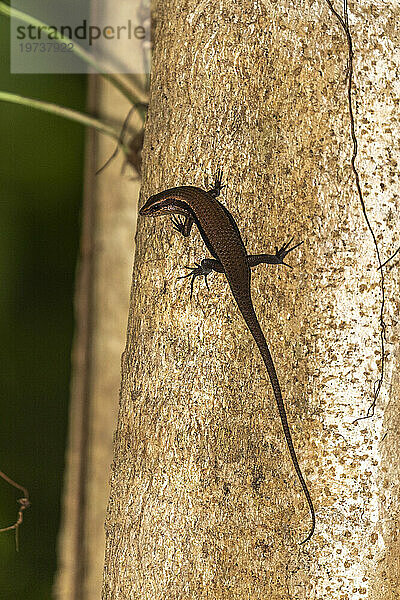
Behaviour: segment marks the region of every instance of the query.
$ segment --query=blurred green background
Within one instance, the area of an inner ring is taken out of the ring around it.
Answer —
[[[0,364],[1,406],[0,469],[29,489],[32,505],[25,513],[24,523],[20,530],[20,551],[16,552],[13,532],[0,533],[0,596],[2,600],[42,600],[51,598],[51,590],[56,564],[56,543],[59,523],[68,410],[71,344],[73,333],[73,299],[75,271],[79,240],[83,177],[84,130],[82,126],[38,111],[0,102],[0,268],[1,274],[0,297]],[[0,89],[57,103],[85,111],[86,77],[82,75],[11,75],[9,71],[9,21],[0,15]],[[22,495],[0,479],[0,528],[15,522],[17,511],[16,498]]]

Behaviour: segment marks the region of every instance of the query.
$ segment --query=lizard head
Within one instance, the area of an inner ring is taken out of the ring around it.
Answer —
[[[166,196],[165,192],[161,192],[154,195],[149,198],[138,213],[142,216],[151,216],[155,217],[163,215],[180,214],[187,214],[183,207],[183,203],[171,196]]]
[[[172,213],[171,201],[170,199],[166,200],[158,200],[157,195],[150,197],[140,210],[139,213],[142,216],[158,216]]]

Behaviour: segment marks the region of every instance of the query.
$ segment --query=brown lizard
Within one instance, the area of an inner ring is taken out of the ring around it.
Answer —
[[[272,264],[285,264],[284,259],[287,254],[299,246],[301,242],[290,248],[293,238],[279,249],[277,247],[275,255],[264,254],[254,255],[247,254],[239,229],[232,215],[217,199],[222,188],[222,172],[218,170],[213,188],[207,191],[195,186],[185,186],[168,189],[150,197],[138,213],[143,216],[175,215],[171,218],[175,229],[185,237],[189,236],[192,227],[195,223],[208,250],[213,257],[212,259],[204,259],[184,277],[191,277],[191,296],[193,291],[194,280],[200,276],[204,276],[207,285],[207,276],[213,271],[224,273],[238,307],[257,345],[271,381],[287,444],[293,464],[311,511],[312,524],[309,534],[301,543],[307,542],[315,531],[315,513],[311,497],[299,465],[290,432],[279,382],[272,357],[254,309],[251,296],[251,268],[261,263]]]

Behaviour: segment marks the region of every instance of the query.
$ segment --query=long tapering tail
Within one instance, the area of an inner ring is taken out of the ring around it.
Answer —
[[[311,538],[314,532],[316,523],[314,506],[306,483],[299,465],[288,423],[286,412],[278,378],[271,354],[262,330],[252,304],[251,297],[245,298],[240,294],[236,294],[232,288],[238,306],[247,325],[258,347],[269,376],[275,397],[283,429],[290,455],[296,472],[309,506],[312,520],[312,525],[308,536],[300,543],[303,544]]]

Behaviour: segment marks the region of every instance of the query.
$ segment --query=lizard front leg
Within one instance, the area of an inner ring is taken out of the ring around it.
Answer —
[[[279,249],[276,246],[276,251],[275,255],[266,254],[250,255],[247,256],[248,263],[251,268],[255,266],[263,263],[268,264],[282,264],[291,268],[291,265],[284,262],[284,260],[287,254],[303,244],[303,241],[297,244],[290,248],[289,247],[293,240],[293,236],[290,240]]]
[[[215,198],[217,198],[220,194],[221,191],[225,186],[226,188],[225,184],[222,184],[222,179],[223,173],[222,169],[218,169],[215,178],[213,187],[207,192]]]
[[[173,227],[177,232],[182,234],[185,238],[189,236],[194,222],[191,216],[187,215],[183,218],[179,215],[180,216],[173,215],[171,219]]]
[[[197,277],[204,276],[205,283],[208,290],[209,288],[207,278],[210,273],[214,271],[221,273],[225,273],[223,266],[218,260],[214,259],[204,259],[199,263],[195,263],[197,267],[184,267],[190,269],[190,272],[187,274],[178,278],[178,279],[182,279],[186,278],[191,277],[191,284],[190,282],[191,289],[190,298],[192,298],[194,285],[194,282]]]

